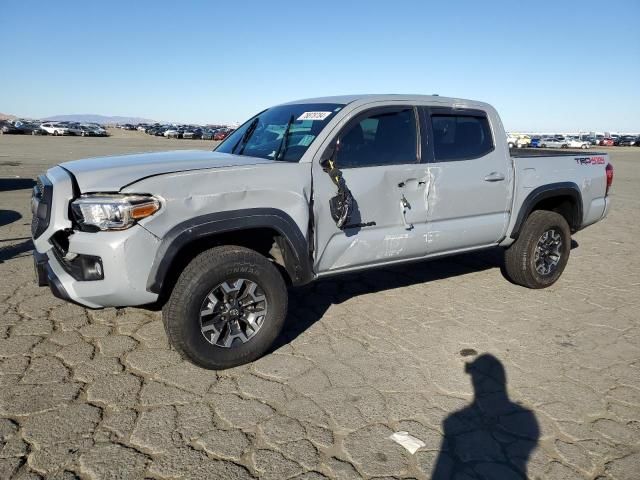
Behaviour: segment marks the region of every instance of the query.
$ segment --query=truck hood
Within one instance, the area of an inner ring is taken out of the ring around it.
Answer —
[[[157,175],[191,170],[273,163],[273,161],[260,158],[234,155],[200,150],[176,150],[178,151],[159,152],[114,156],[98,157],[61,163],[61,167],[73,174],[82,193],[95,192],[111,192],[118,191],[122,188],[143,178]]]

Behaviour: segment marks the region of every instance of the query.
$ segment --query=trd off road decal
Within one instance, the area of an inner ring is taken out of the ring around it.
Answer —
[[[576,157],[575,159],[577,164],[582,165],[595,165],[604,164],[605,162],[605,157],[601,156],[596,156],[592,157]]]

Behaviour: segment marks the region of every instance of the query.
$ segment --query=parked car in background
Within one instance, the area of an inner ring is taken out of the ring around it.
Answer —
[[[540,148],[568,148],[568,143],[566,139],[561,136],[556,137],[543,137],[540,142]]]
[[[567,141],[569,149],[570,148],[576,148],[585,149],[590,148],[591,144],[588,140],[582,140],[578,137],[567,137]]]
[[[508,148],[515,148],[517,145],[518,137],[507,132],[507,142]]]
[[[531,137],[528,135],[519,135],[516,142],[516,146],[519,148],[529,148],[531,145]]]
[[[215,141],[219,141],[223,140],[233,132],[233,130],[229,129],[222,129],[224,130],[219,130],[214,133],[213,140]]]
[[[34,124],[28,122],[17,120],[18,121],[8,122],[4,123],[0,129],[3,134],[12,134],[17,135],[32,134],[33,131],[39,127]]]
[[[38,136],[44,136],[48,135],[48,132],[41,128],[41,126],[39,122],[33,124],[33,130],[31,131],[31,135]]]
[[[182,138],[187,139],[201,139],[203,134],[203,133],[202,129],[198,128],[193,129],[187,130],[183,132]]]
[[[209,129],[205,129],[204,131],[203,129],[202,137],[200,137],[204,140],[213,140],[215,134],[215,130]]]
[[[55,122],[45,122],[39,126],[49,134],[56,136],[63,135],[68,135],[70,134],[68,126],[64,124]]]
[[[100,125],[96,124],[88,124],[88,127],[92,129],[94,135],[97,136],[105,136],[103,137],[110,136],[108,132],[105,128]]]
[[[82,136],[83,130],[80,124],[74,123],[70,124],[68,124],[68,130],[71,135],[80,136]]]
[[[179,129],[175,128],[170,128],[172,129],[168,129],[163,132],[163,136],[167,138],[181,138],[183,131]]]
[[[614,146],[615,140],[611,137],[606,137],[602,139],[599,144],[601,146]]]
[[[618,145],[621,146],[634,146],[636,143],[637,139],[638,138],[632,135],[625,135],[619,138]]]
[[[530,147],[533,148],[540,148],[541,144],[541,138],[539,137],[531,137]]]

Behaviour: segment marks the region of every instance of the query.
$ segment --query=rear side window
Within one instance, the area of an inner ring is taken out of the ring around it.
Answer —
[[[481,157],[492,151],[494,146],[488,120],[485,116],[442,114],[435,114],[431,116],[433,133],[434,155],[436,161],[443,161],[466,160]]]
[[[398,109],[388,109],[375,111],[363,117],[340,135],[340,143],[337,155],[337,163],[340,168],[351,168],[398,164],[417,163],[417,139],[416,118],[412,107],[403,107]]]

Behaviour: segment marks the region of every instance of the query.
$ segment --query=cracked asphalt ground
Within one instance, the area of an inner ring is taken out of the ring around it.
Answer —
[[[287,327],[274,352],[247,366],[215,373],[190,365],[169,348],[159,313],[134,308],[93,311],[61,302],[33,283],[29,235],[30,178],[60,161],[101,154],[179,148],[211,148],[212,142],[169,140],[120,131],[109,139],[0,136],[0,479],[254,478],[431,478],[435,463],[445,479],[457,467],[460,478],[507,479],[522,477],[524,468],[531,479],[640,479],[640,253],[640,148],[609,149],[616,169],[610,218],[574,236],[577,243],[562,279],[550,289],[536,291],[514,286],[501,277],[499,253],[491,252],[377,271],[321,282],[294,292]],[[387,437],[394,431],[407,431],[427,444],[413,455]],[[501,380],[501,369],[506,373],[506,391]],[[464,364],[474,361],[468,375]]]

